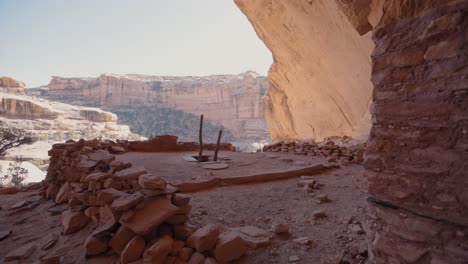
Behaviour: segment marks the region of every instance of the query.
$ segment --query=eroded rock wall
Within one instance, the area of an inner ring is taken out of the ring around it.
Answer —
[[[468,1],[446,1],[443,5],[416,15],[394,20],[376,31],[373,36],[376,46],[372,56],[373,60],[372,79],[374,86],[372,114],[373,125],[367,145],[365,166],[369,180],[369,191],[372,196],[370,210],[370,248],[376,263],[465,263],[468,258],[468,84]]]
[[[330,0],[298,1],[264,0],[253,1],[235,0],[236,3],[252,24],[258,35],[273,53],[274,62],[269,71],[269,88],[264,100],[264,107],[270,133],[273,139],[312,139],[321,140],[329,136],[348,136],[366,138],[370,123],[369,106],[371,98],[372,86],[370,79],[371,73],[371,62],[370,55],[374,46],[369,33],[365,34],[380,19],[376,6],[380,6],[382,1],[334,1]],[[359,10],[359,14],[354,15],[354,20],[347,18],[350,13],[354,14],[353,10]]]

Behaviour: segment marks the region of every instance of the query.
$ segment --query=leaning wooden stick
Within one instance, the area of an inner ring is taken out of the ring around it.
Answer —
[[[220,142],[222,134],[222,130],[219,130],[219,134],[218,136],[217,143],[214,155],[214,161],[217,161],[218,153],[220,146]]]
[[[198,162],[202,162],[203,158],[203,143],[202,138],[203,122],[203,113],[200,117],[200,121],[199,136],[199,145],[200,149],[199,151]]]

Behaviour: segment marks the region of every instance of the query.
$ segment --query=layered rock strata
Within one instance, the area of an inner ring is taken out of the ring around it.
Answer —
[[[347,18],[343,11],[351,8],[341,4],[351,2],[328,0],[301,1],[261,0],[257,1],[235,0],[236,3],[252,24],[258,35],[273,54],[274,62],[268,73],[269,88],[263,101],[265,114],[272,139],[313,139],[319,141],[330,136],[349,136],[366,139],[370,124],[369,106],[372,92],[370,55],[374,46],[369,34],[361,36]],[[378,16],[371,8],[354,8],[363,12],[356,17],[356,25],[363,22],[362,15]],[[360,32],[364,34],[369,23],[366,16],[364,25]]]
[[[367,146],[365,166],[369,180],[370,203],[369,226],[369,241],[372,255],[376,263],[465,263],[468,258],[468,183],[467,179],[468,143],[468,54],[468,3],[464,1],[445,1],[442,5],[419,14],[401,19],[396,19],[376,31],[373,36],[376,46],[372,55],[373,65],[372,79],[374,86],[372,114],[374,121]]]
[[[180,77],[158,76],[130,75],[103,74],[97,78],[71,78],[53,77],[48,86],[48,97],[83,104],[84,102],[111,109],[114,107],[131,106],[163,107],[182,111],[196,115],[204,114],[206,120],[222,125],[234,133],[235,137],[244,137],[247,131],[249,137],[265,138],[267,134],[266,127],[264,123],[261,99],[267,89],[267,81],[265,77],[257,75],[253,72],[246,72],[245,74],[235,75],[218,75],[202,77]]]

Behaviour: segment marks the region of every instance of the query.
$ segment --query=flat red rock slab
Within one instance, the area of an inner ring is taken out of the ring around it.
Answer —
[[[137,234],[143,236],[151,232],[153,229],[161,224],[173,215],[179,211],[178,207],[174,206],[166,197],[157,197],[150,199],[143,202],[141,208],[136,210],[134,214],[127,220],[120,219],[122,225],[123,225]]]

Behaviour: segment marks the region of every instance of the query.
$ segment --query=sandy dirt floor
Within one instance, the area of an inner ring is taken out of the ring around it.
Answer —
[[[200,227],[210,223],[220,224],[224,228],[247,226],[255,226],[269,232],[272,238],[271,244],[262,248],[252,249],[238,263],[340,263],[366,263],[366,248],[365,234],[362,228],[364,221],[367,195],[366,190],[366,180],[362,175],[362,165],[350,165],[312,176],[322,186],[310,192],[298,186],[301,177],[257,183],[225,186],[191,193],[193,209],[189,216],[191,224]],[[34,252],[29,259],[34,260],[41,256],[62,255],[62,263],[86,263],[84,256],[83,243],[92,228],[91,224],[80,232],[67,236],[61,235],[60,212],[66,208],[62,205],[56,206],[50,201],[43,201],[36,192],[25,192],[12,195],[4,195],[0,197],[2,203],[0,213],[0,232],[11,230],[11,234],[0,242],[0,261],[12,250],[25,245],[35,245]],[[181,157],[188,153],[128,153],[118,157],[132,162],[136,166],[143,166],[151,173],[161,176],[169,181],[182,181],[215,176],[225,177],[287,170],[324,162],[324,160],[311,157],[277,153],[237,153],[223,152],[222,156],[230,157],[229,169],[214,171],[203,169],[200,164],[186,161]],[[289,229],[290,235],[275,235],[271,227],[278,223],[285,224]],[[25,200],[29,202],[26,209],[9,209],[13,204]],[[40,248],[54,237],[57,241],[49,250]],[[326,218],[314,219],[314,213],[321,209],[326,214]],[[329,202],[321,203],[324,195],[328,196]],[[310,240],[306,245],[295,239]]]

